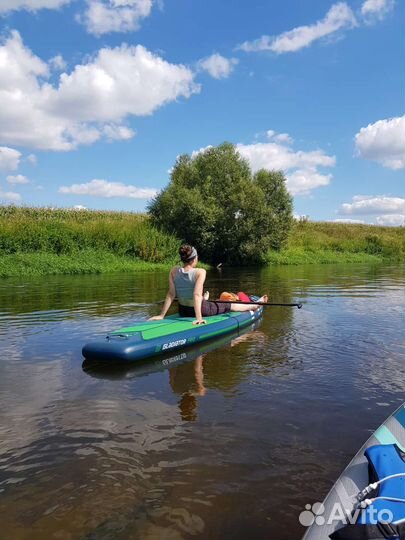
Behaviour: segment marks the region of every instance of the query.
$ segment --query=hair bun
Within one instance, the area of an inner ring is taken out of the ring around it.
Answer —
[[[179,252],[180,257],[182,261],[182,262],[186,262],[194,258],[193,255],[194,249],[191,245],[187,244],[185,244],[180,247]]]

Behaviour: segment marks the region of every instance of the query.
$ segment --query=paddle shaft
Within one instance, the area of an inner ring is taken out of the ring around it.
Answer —
[[[243,305],[250,304],[266,306],[271,306],[292,307],[296,307],[299,309],[303,308],[302,307],[302,303],[271,303],[248,301],[250,302],[236,301],[230,301],[212,300],[208,300],[208,301],[217,303],[230,304],[241,304]]]
[[[272,303],[256,302],[252,301],[248,302],[236,301],[231,301],[211,300],[207,300],[210,302],[229,304],[239,304],[243,305],[250,304],[266,306],[281,307],[296,307],[299,309],[303,308],[302,307],[302,303]],[[161,300],[161,301],[156,302],[156,304],[163,304],[165,300]],[[177,298],[173,300],[178,302]]]

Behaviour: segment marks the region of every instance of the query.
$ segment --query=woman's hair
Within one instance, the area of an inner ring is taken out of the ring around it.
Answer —
[[[185,244],[180,247],[179,252],[180,257],[182,262],[190,262],[197,257],[197,253],[196,249],[192,246],[187,244]]]

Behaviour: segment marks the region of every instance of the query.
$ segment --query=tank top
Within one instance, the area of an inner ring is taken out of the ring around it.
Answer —
[[[196,269],[191,269],[187,272],[184,271],[184,268],[178,267],[175,271],[173,278],[174,285],[176,290],[176,295],[178,299],[180,305],[194,307],[194,290],[196,278]]]

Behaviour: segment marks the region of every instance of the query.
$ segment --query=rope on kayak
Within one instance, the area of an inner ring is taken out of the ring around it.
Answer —
[[[395,473],[397,474],[390,475],[383,478],[376,482],[372,483],[365,487],[362,491],[358,493],[357,498],[358,501],[362,501],[366,495],[367,495],[373,491],[376,490],[379,485],[388,480],[396,478],[405,477],[405,473]],[[405,502],[405,500],[403,501],[402,499],[400,500],[404,502]],[[371,499],[367,499],[365,500],[369,500]]]
[[[358,506],[359,507],[363,509],[367,508],[369,506],[375,502],[375,501],[382,500],[393,502],[396,502],[405,503],[405,499],[401,498],[390,497],[380,496],[381,497],[377,497],[370,499],[366,499],[360,502]]]

